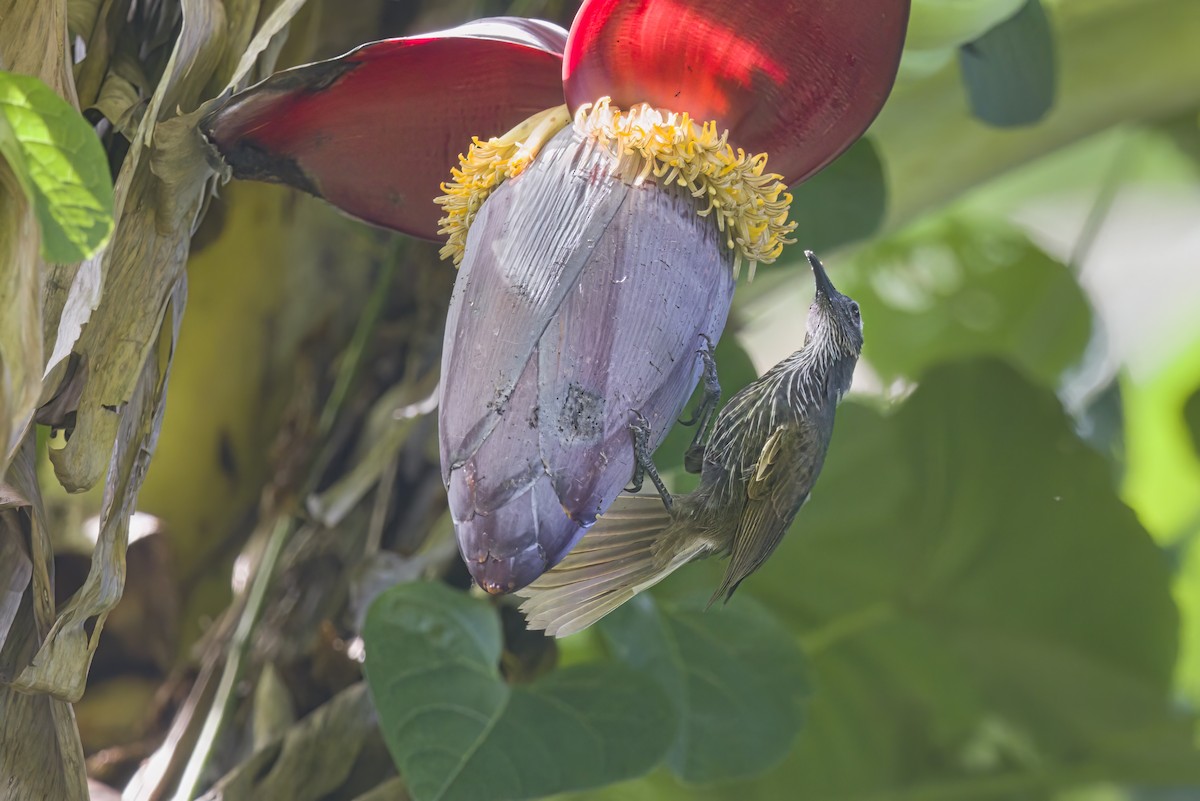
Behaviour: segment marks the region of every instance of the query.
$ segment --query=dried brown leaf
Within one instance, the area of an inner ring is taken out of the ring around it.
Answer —
[[[121,598],[124,582],[129,519],[160,430],[171,360],[186,295],[186,282],[178,280],[168,298],[169,326],[164,326],[159,335],[158,352],[144,363],[133,392],[121,415],[115,438],[116,445],[105,486],[98,541],[92,555],[92,566],[85,583],[59,615],[50,634],[39,650],[38,659],[21,673],[14,685],[29,692],[44,692],[74,702],[82,695],[92,654],[95,650],[105,617]],[[94,618],[95,625],[90,637],[84,625]]]
[[[43,335],[45,343],[53,343],[50,353],[45,362],[43,403],[62,390],[59,380],[51,380],[51,373],[69,357],[85,325],[99,303],[102,293],[102,261],[105,253],[101,252],[90,259],[74,265],[49,265],[46,284],[43,290]]]
[[[24,544],[24,533],[21,529],[19,515],[12,507],[4,508],[18,496],[6,493],[6,485],[0,485],[0,647],[5,642],[21,609],[23,600],[32,575],[32,564]]]
[[[307,508],[311,516],[326,527],[335,527],[378,482],[386,467],[396,459],[400,451],[408,442],[418,419],[436,409],[436,373],[431,372],[414,381],[407,381],[393,387],[375,403],[370,413],[362,441],[368,443],[349,471],[325,491],[308,499]]]
[[[376,734],[378,726],[370,696],[365,685],[361,682],[346,689],[289,729],[279,745],[270,746],[236,768],[202,797],[200,801],[254,801],[278,798],[293,801],[317,801],[340,787],[347,779],[369,736]],[[275,752],[274,758],[264,763],[262,757]]]
[[[280,0],[269,16],[246,46],[227,81],[226,90],[233,90],[241,85],[262,55],[268,63],[263,66],[263,72],[273,69],[274,56],[278,53],[279,45],[284,37],[286,26],[302,8],[306,0]]]
[[[84,756],[76,729],[75,719],[70,705],[54,698],[23,693],[0,685],[0,776],[6,777],[0,795],[5,799],[51,799],[57,801],[88,801],[89,797],[84,769]]]
[[[54,615],[49,567],[50,554],[40,493],[35,479],[35,442],[31,435],[26,439],[4,478],[4,504],[0,511],[0,589],[0,619],[11,618],[7,625],[0,625],[0,776],[5,777],[0,787],[0,797],[7,799],[54,799],[64,801],[88,801],[82,749],[70,705],[52,697],[23,693],[8,685],[7,681],[29,665]]]
[[[60,43],[65,43],[67,36],[67,10],[65,0],[0,0],[0,20],[5,21],[0,27],[0,60],[6,70],[39,78],[69,102],[78,105],[68,52]]]
[[[222,46],[223,11],[217,0],[192,0],[183,2],[184,19],[179,39],[117,180],[115,189],[116,229],[100,268],[105,292],[76,348],[87,362],[89,376],[80,398],[76,428],[66,447],[51,454],[58,480],[71,491],[81,491],[98,483],[114,449],[121,412],[129,401],[142,368],[158,339],[168,296],[182,279],[193,222],[202,202],[204,180],[211,174],[202,159],[185,169],[177,162],[169,183],[152,171],[152,159],[171,160],[169,150],[185,141],[182,137],[165,135],[166,143],[154,142],[160,110],[197,106],[199,93],[213,69]]]
[[[395,777],[382,783],[371,790],[354,798],[353,801],[409,801],[410,797],[402,777]]]
[[[104,115],[122,134],[131,139],[135,136],[140,120],[138,113],[141,97],[137,87],[131,80],[111,70],[105,78],[93,107]]]
[[[49,341],[46,317],[57,323],[71,292],[62,287],[74,286],[81,269],[74,265],[45,265],[39,256],[39,233],[33,213],[22,192],[17,190],[8,166],[0,163],[0,308],[7,310],[0,318],[0,471],[7,464],[22,437],[43,391],[45,343]],[[65,43],[67,36],[67,7],[63,0],[0,0],[0,68],[38,77],[69,102],[78,105]],[[66,334],[76,335],[87,315],[74,308],[68,318],[73,324],[57,335],[51,365],[60,361],[69,345],[61,346]],[[77,306],[95,305],[87,291],[91,273],[83,270]]]
[[[5,310],[0,316],[0,471],[8,463],[23,436],[41,391],[42,325],[40,310],[40,282],[39,233],[33,212],[7,163],[0,159],[0,309]]]

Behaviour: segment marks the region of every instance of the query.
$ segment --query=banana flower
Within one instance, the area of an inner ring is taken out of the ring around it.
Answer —
[[[475,581],[492,594],[519,590],[562,559],[629,481],[635,461],[627,424],[641,414],[657,448],[702,374],[697,349],[723,332],[738,274],[774,261],[791,238],[788,188],[824,167],[859,137],[882,107],[896,76],[910,0],[584,0],[569,32],[545,21],[508,17],[478,20],[447,31],[366,44],[339,58],[286,70],[235,96],[203,120],[202,129],[234,177],[287,183],[324,199],[365,221],[444,243],[443,256],[460,267],[445,330],[439,409],[441,467],[462,555]]]

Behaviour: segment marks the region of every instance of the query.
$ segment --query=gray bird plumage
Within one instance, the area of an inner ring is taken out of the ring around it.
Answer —
[[[741,582],[769,558],[808,496],[821,470],[832,433],[836,406],[848,389],[863,342],[862,323],[858,304],[834,288],[817,257],[807,251],[817,290],[809,311],[805,345],[733,397],[718,415],[706,444],[702,423],[687,462],[700,467],[701,479],[698,489],[683,496],[622,496],[558,565],[519,593],[527,598],[522,605],[530,627],[561,637],[585,628],[692,559],[713,554],[729,554],[730,561],[723,580],[712,598],[729,598]],[[657,484],[657,475],[644,451],[638,459]],[[633,425],[635,444],[646,432]]]

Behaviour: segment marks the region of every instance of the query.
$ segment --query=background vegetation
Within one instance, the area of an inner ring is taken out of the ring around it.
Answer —
[[[358,43],[506,12],[570,22],[576,4],[551,0],[183,0],[0,0],[0,597],[0,798],[400,799],[781,799],[1150,801],[1200,799],[1200,227],[1200,7],[1192,0],[916,0],[898,89],[865,139],[797,192],[798,239],[823,256],[836,283],[862,303],[867,352],[816,492],[779,552],[726,609],[700,613],[720,566],[695,565],[587,633],[556,643],[525,631],[512,603],[470,595],[444,511],[430,401],[453,272],[430,246],[366,227],[303,195],[254,183],[218,187],[192,131],[210,100],[283,66],[335,55]],[[727,396],[798,345],[812,284],[795,253],[741,288],[717,358]],[[684,489],[682,430],[657,455],[676,489]],[[419,141],[385,157],[421,158]]]

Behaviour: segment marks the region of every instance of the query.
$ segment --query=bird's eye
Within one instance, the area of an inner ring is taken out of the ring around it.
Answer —
[[[860,318],[860,308],[856,301],[850,304],[850,309],[852,317],[856,320]]]

